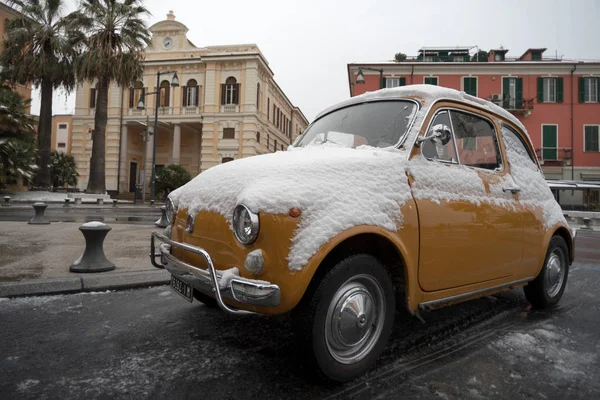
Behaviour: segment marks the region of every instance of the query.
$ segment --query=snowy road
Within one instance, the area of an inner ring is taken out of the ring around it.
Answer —
[[[3,398],[248,398],[274,399],[351,398],[510,398],[598,398],[600,394],[600,301],[597,289],[600,285],[600,267],[592,247],[599,238],[589,237],[589,254],[573,266],[566,293],[559,308],[549,312],[529,311],[520,289],[425,314],[426,324],[398,316],[390,344],[376,367],[364,377],[344,385],[329,385],[316,381],[303,369],[285,318],[231,317],[197,303],[189,304],[166,287],[120,292],[0,300],[0,392]],[[583,239],[578,245],[588,247]]]

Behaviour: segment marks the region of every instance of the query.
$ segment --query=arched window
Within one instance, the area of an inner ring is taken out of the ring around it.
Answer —
[[[260,99],[261,95],[260,90],[260,83],[257,83],[257,97],[256,99],[257,111],[260,111]]]
[[[222,105],[229,104],[239,104],[239,89],[240,85],[234,77],[228,77],[224,85],[222,83],[221,102]]]
[[[234,160],[233,158],[229,157],[223,157],[222,159],[222,163],[226,163]]]
[[[161,82],[160,87],[160,106],[163,107],[169,107],[170,105],[170,83],[166,80],[165,80]]]
[[[183,87],[183,106],[195,107],[199,105],[199,87],[196,80],[190,79],[185,87]]]
[[[137,108],[140,98],[144,93],[145,95],[145,89],[142,82],[141,81],[137,81],[131,89],[130,87],[129,108]]]
[[[260,143],[260,132],[257,132],[256,135],[256,142],[259,143]]]

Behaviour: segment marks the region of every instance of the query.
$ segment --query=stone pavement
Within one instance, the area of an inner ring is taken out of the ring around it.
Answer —
[[[101,273],[71,273],[68,267],[83,253],[85,242],[82,234],[79,230],[81,223],[53,223],[49,225],[29,225],[25,222],[1,221],[0,226],[0,297],[23,295],[99,290],[151,285],[168,283],[169,275],[166,271],[153,267],[149,257],[151,232],[162,230],[153,226],[122,224],[113,224],[104,242],[104,250],[106,257],[116,265],[115,270]]]

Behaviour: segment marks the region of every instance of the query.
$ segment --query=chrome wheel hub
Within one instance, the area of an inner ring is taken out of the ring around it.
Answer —
[[[343,284],[334,295],[327,312],[325,331],[326,344],[332,357],[341,363],[348,364],[354,363],[365,357],[372,349],[379,339],[383,326],[385,315],[385,303],[383,290],[378,282],[372,277],[368,275],[356,275]]]
[[[553,297],[557,295],[560,291],[564,280],[565,274],[565,267],[563,263],[564,258],[561,249],[555,249],[551,254],[547,262],[546,266],[545,283],[546,291],[549,297]]]

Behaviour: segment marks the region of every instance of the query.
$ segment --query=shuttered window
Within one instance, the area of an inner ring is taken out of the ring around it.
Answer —
[[[563,92],[563,78],[550,77],[546,78],[539,77],[537,81],[538,103],[543,103],[541,102],[550,103],[555,102],[562,103],[564,95]]]
[[[589,103],[600,102],[600,98],[598,90],[600,86],[600,78],[594,77],[580,77],[578,80],[579,98],[579,102],[584,103]]]
[[[468,94],[476,97],[477,95],[477,78],[475,77],[463,77],[463,90]]]
[[[239,97],[240,85],[234,77],[229,77],[224,84],[221,85],[221,105],[239,104]]]
[[[503,77],[503,95],[502,102],[503,108],[511,110],[518,109],[522,109],[523,105],[523,79],[516,77]]]
[[[542,125],[542,160],[557,160],[558,146],[558,142],[557,125]]]
[[[584,126],[584,151],[589,152],[600,152],[600,126]]]
[[[390,88],[404,86],[406,85],[406,78],[404,77],[399,77],[397,78],[385,78],[385,86],[386,88]]]
[[[437,85],[438,85],[438,78],[436,77],[425,77],[424,80],[424,84]]]

